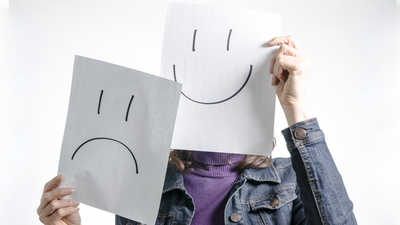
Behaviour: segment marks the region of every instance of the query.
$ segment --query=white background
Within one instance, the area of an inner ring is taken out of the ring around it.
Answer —
[[[68,1],[54,0],[13,0],[9,2],[2,0],[0,6],[0,150],[0,220],[2,224],[39,224],[36,211],[44,184],[56,175],[67,110],[74,58],[75,54],[86,56],[155,74],[159,74],[162,43],[167,1],[159,0],[72,0]],[[339,0],[335,1],[319,0],[233,0],[207,1],[194,0],[185,2],[229,6],[283,14],[282,34],[294,36],[303,49],[313,60],[307,95],[308,116],[316,116],[326,134],[328,144],[345,182],[349,194],[354,203],[354,210],[359,224],[399,224],[400,196],[399,130],[400,70],[400,4],[393,0]],[[81,212],[84,224],[114,224],[114,215],[82,205]],[[279,131],[287,126],[281,109],[277,106],[276,127],[278,145],[273,153],[273,157],[288,156]]]

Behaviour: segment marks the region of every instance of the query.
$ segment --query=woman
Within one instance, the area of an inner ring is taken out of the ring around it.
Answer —
[[[266,157],[219,153],[176,151],[171,152],[157,224],[296,224],[357,224],[353,211],[352,203],[347,195],[343,182],[326,145],[323,132],[319,128],[317,120],[307,118],[304,106],[304,97],[310,61],[301,50],[292,37],[277,37],[267,42],[268,46],[280,46],[271,62],[270,71],[273,75],[271,84],[277,88],[276,92],[286,117],[289,127],[282,131],[291,155],[290,159],[270,159]],[[73,192],[72,188],[55,188],[62,182],[63,176],[57,176],[45,185],[41,202],[37,210],[41,222],[45,224],[81,224],[78,203],[68,199],[59,198],[69,195]],[[138,223],[116,215],[116,225]]]

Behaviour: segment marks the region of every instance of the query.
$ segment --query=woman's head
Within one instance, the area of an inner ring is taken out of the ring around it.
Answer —
[[[199,165],[193,158],[193,153],[195,152],[183,150],[177,150],[171,149],[169,157],[169,164],[175,166],[180,172],[185,173],[189,172],[195,167],[204,167],[204,165]],[[269,166],[271,162],[271,156],[249,155],[245,155],[242,161],[236,164],[235,169],[239,171],[242,171],[246,169],[253,168],[265,168]],[[275,137],[273,140],[273,147],[275,147]],[[228,163],[232,163],[229,160],[230,157],[227,157]]]

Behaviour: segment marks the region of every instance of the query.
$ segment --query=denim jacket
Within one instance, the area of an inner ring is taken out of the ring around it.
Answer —
[[[344,184],[326,144],[324,134],[319,127],[317,120],[315,118],[297,123],[282,131],[291,157],[287,158],[276,158],[272,160],[272,164],[267,168],[259,169],[246,169],[240,175],[237,182],[230,191],[224,214],[225,224],[239,225],[250,224],[266,224],[270,225],[297,224],[335,224],[342,225],[357,224],[353,211],[353,205],[347,194]],[[195,208],[192,198],[184,188],[183,176],[174,167],[168,166],[160,207],[156,224],[190,224]],[[141,224],[116,215],[116,225],[122,225]]]

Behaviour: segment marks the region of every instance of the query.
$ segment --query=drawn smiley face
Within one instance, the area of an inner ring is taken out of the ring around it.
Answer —
[[[233,98],[242,91],[243,88],[245,87],[249,80],[251,76],[253,68],[253,64],[252,66],[250,63],[247,77],[245,77],[243,84],[242,84],[238,86],[236,91],[231,94],[227,95],[227,96],[222,98],[222,99],[211,101],[195,99],[195,97],[191,96],[188,95],[190,94],[185,93],[185,90],[182,90],[182,95],[191,101],[200,104],[207,104],[209,105],[222,103],[227,101]],[[230,52],[230,44],[232,33],[232,29],[230,29],[228,35],[226,43],[226,52]],[[195,53],[196,49],[196,43],[197,29],[195,29],[193,33],[192,52]],[[176,65],[174,64],[173,64],[173,69],[172,67],[174,79],[177,83],[178,81],[176,69]],[[213,54],[213,51],[210,51],[210,54]]]

